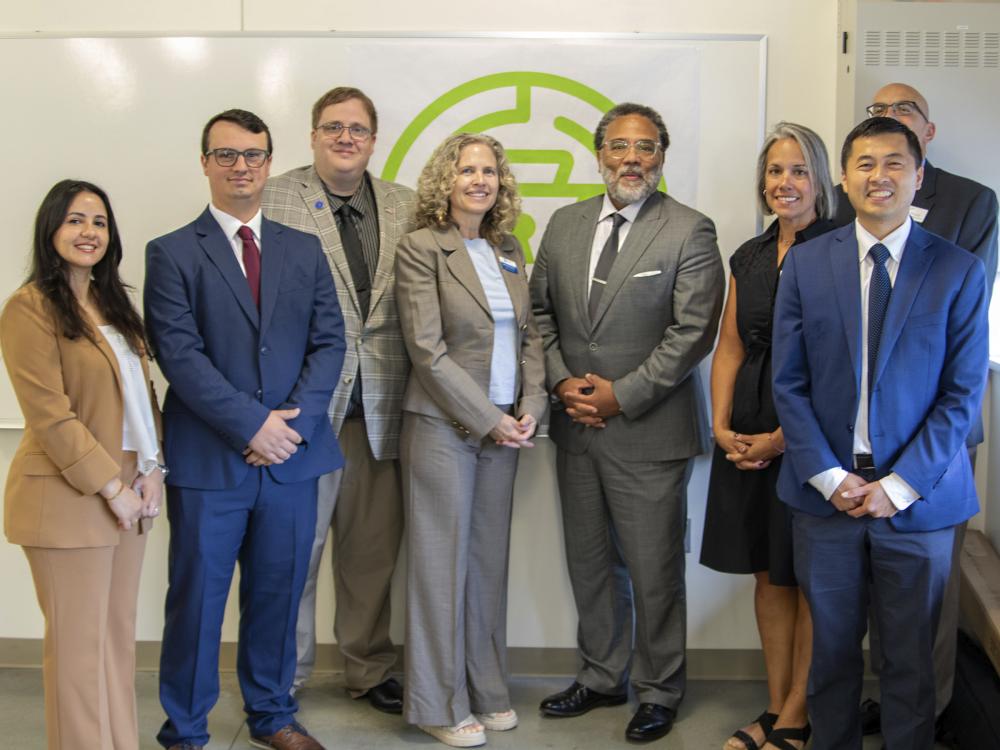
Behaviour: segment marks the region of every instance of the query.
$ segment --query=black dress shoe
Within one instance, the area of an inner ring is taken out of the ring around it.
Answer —
[[[568,689],[545,698],[540,705],[540,711],[545,715],[555,717],[573,717],[582,715],[597,707],[621,705],[625,703],[627,699],[626,694],[612,695],[597,692],[575,681]]]
[[[403,688],[394,678],[390,678],[369,689],[365,695],[374,708],[385,713],[401,714],[403,709]]]
[[[881,719],[880,704],[872,699],[866,699],[861,703],[860,710],[862,733],[865,736],[880,734],[881,730]]]
[[[672,728],[676,715],[675,711],[665,706],[653,703],[640,703],[639,707],[629,724],[625,732],[626,739],[636,742],[649,742],[665,736]]]

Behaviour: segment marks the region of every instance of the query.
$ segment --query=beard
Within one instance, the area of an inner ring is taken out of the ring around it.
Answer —
[[[645,170],[640,167],[631,165],[627,166],[609,167],[602,163],[600,167],[600,174],[606,185],[608,194],[614,203],[624,206],[644,200],[655,191],[662,175],[662,164]],[[619,178],[627,174],[641,175],[641,183],[632,186],[620,184]]]

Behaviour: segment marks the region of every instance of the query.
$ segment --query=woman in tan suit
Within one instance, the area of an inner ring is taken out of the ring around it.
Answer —
[[[36,217],[31,271],[27,282],[9,298],[0,317],[0,338],[4,361],[26,422],[23,436],[9,469],[5,498],[5,532],[9,542],[24,546],[45,620],[44,669],[46,731],[50,750],[136,750],[138,743],[134,682],[135,615],[139,578],[146,536],[143,522],[159,514],[163,480],[157,429],[158,412],[150,389],[143,326],[118,273],[123,248],[106,193],[86,182],[65,180],[56,184],[44,199]]]
[[[396,289],[403,336],[413,365],[403,404],[401,459],[408,548],[405,718],[445,744],[462,748],[485,744],[484,729],[507,730],[518,724],[507,690],[506,635],[506,591],[512,494],[519,448],[533,446],[530,441],[546,407],[542,345],[532,317],[522,249],[511,233],[520,210],[517,189],[501,144],[487,135],[457,134],[438,147],[421,174],[418,187],[417,230],[404,237],[397,250]]]

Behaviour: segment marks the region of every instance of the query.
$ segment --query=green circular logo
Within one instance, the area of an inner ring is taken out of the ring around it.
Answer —
[[[574,97],[595,109],[594,123],[615,104],[610,98],[575,80],[548,73],[525,71],[514,71],[488,75],[468,81],[441,95],[421,111],[401,134],[390,152],[381,175],[383,179],[396,180],[415,143],[430,126],[449,116],[457,117],[453,110],[473,97],[500,89],[513,89],[513,107],[483,114],[467,120],[464,115],[454,125],[448,124],[449,132],[488,132],[505,126],[530,123],[533,115],[532,97],[536,90],[545,90]],[[504,141],[508,157],[515,171],[522,164],[526,173],[530,164],[532,174],[539,174],[537,169],[551,168],[549,181],[538,181],[520,175],[518,181],[523,203],[523,211],[514,232],[524,248],[528,263],[533,259],[531,240],[539,223],[534,216],[543,213],[543,202],[532,199],[568,199],[579,201],[604,193],[603,182],[585,183],[570,181],[575,161],[574,151],[579,154],[581,146],[594,159],[592,128],[565,116],[556,115],[550,125],[557,133],[571,140],[568,144],[560,137],[554,137],[552,147],[520,148]],[[533,122],[533,131],[549,124]]]

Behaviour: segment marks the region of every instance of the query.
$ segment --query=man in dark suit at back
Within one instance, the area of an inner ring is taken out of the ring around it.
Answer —
[[[956,175],[934,166],[927,158],[928,145],[936,135],[936,125],[929,119],[930,111],[926,100],[914,87],[901,83],[890,83],[879,89],[866,109],[868,116],[886,116],[900,121],[916,134],[924,157],[924,178],[910,208],[910,217],[925,229],[973,253],[983,262],[986,272],[988,305],[998,264],[998,200],[993,190],[970,179]],[[956,530],[952,569],[943,604],[935,646],[936,711],[939,717],[951,701],[955,673],[960,584],[960,560],[966,526],[963,522]],[[878,733],[880,725],[879,707],[875,701],[866,700],[863,706],[863,723],[866,735]],[[838,185],[838,205],[835,221],[839,226],[855,221],[855,211]],[[967,441],[972,463],[975,468],[976,448],[984,439],[981,415],[977,415]],[[871,648],[873,668],[878,671],[881,659],[881,649],[876,630],[872,627]]]
[[[169,583],[160,670],[160,699],[167,718],[156,739],[170,750],[198,750],[208,743],[207,715],[218,698],[219,644],[225,606],[236,561],[240,566],[240,619],[237,669],[252,746],[280,750],[323,750],[294,719],[298,704],[290,694],[296,661],[295,625],[315,528],[317,477],[342,467],[343,460],[326,411],[345,356],[343,324],[334,284],[317,238],[263,218],[260,205],[272,153],[271,133],[256,114],[230,109],[210,119],[203,132],[201,164],[211,190],[211,205],[191,224],[148,243],[145,292],[146,322],[152,347],[169,386],[163,410],[165,459],[170,463],[168,515],[170,526]]]

